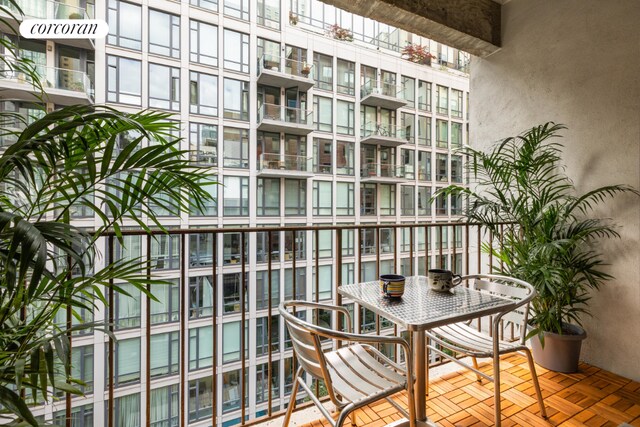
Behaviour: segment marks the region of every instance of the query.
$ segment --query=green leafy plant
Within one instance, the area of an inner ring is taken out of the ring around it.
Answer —
[[[604,269],[606,264],[595,244],[602,238],[620,237],[614,226],[605,220],[591,216],[595,208],[607,199],[622,193],[639,193],[628,185],[608,185],[578,195],[562,164],[562,145],[554,140],[565,126],[550,122],[533,128],[517,136],[505,139],[486,153],[466,146],[461,151],[468,156],[468,170],[475,180],[471,189],[456,185],[449,186],[436,193],[434,198],[441,194],[466,197],[465,214],[468,220],[484,226],[501,241],[483,245],[483,250],[494,255],[494,270],[529,282],[537,289],[537,295],[532,302],[531,336],[546,331],[562,334],[565,322],[581,323],[581,316],[589,314],[588,305],[591,290],[597,289],[607,280],[613,278]]]

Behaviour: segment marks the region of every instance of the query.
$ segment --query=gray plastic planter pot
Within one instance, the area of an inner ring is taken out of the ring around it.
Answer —
[[[587,336],[585,331],[581,327],[571,324],[565,324],[564,327],[572,333],[568,334],[559,334],[548,332],[544,332],[544,340],[545,344],[543,349],[539,338],[535,336],[530,339],[531,343],[534,360],[539,365],[549,370],[566,373],[570,373],[577,372],[579,361],[582,342]]]

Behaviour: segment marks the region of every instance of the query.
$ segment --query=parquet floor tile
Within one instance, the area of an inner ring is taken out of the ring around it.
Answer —
[[[580,372],[573,374],[563,374],[536,367],[545,402],[548,418],[544,419],[541,415],[526,358],[512,353],[501,360],[501,398],[502,426],[507,427],[523,426],[530,427],[615,427],[625,422],[634,427],[640,427],[640,383],[625,378],[584,363],[580,363]],[[473,373],[463,370],[431,380],[427,402],[427,415],[441,427],[482,427],[494,425],[494,415],[493,384],[483,379],[480,384]],[[357,427],[382,427],[403,417],[395,407],[383,400],[357,411]],[[327,420],[315,420],[303,427],[329,427]],[[393,399],[406,409],[406,393],[399,393]],[[480,363],[480,369],[490,375],[492,371],[491,362]]]

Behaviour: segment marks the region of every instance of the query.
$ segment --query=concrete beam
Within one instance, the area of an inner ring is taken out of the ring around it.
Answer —
[[[497,50],[501,47],[501,4],[490,0],[321,0],[341,9],[385,23],[434,40],[484,58]]]

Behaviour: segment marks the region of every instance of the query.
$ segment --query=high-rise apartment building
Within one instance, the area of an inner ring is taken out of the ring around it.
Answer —
[[[84,19],[89,16],[108,21],[109,36],[96,40],[27,40],[4,34],[17,44],[19,55],[34,60],[48,94],[46,110],[77,103],[107,104],[127,113],[149,108],[172,112],[180,127],[183,148],[193,150],[192,161],[213,167],[220,184],[207,187],[217,200],[200,213],[164,218],[171,228],[254,227],[258,226],[421,223],[446,220],[460,213],[460,201],[440,197],[433,205],[428,201],[435,190],[450,183],[463,183],[463,158],[452,151],[467,142],[468,79],[463,70],[469,58],[464,53],[380,23],[347,13],[315,0],[66,0],[19,0],[27,17]],[[153,290],[160,302],[144,303],[140,297],[116,296],[114,314],[117,340],[114,356],[114,427],[206,426],[238,424],[241,416],[241,362],[245,360],[245,417],[252,419],[267,413],[269,387],[273,411],[285,409],[291,391],[293,371],[292,351],[279,316],[268,317],[268,290],[271,286],[273,307],[284,298],[315,299],[315,274],[320,276],[319,300],[332,299],[336,265],[332,256],[334,233],[319,232],[317,246],[312,232],[251,234],[242,255],[240,233],[226,233],[218,241],[218,291],[213,292],[211,235],[188,235],[186,276],[180,274],[180,236],[162,236],[151,242],[151,255],[157,266],[154,273],[175,283]],[[107,425],[107,335],[97,332],[73,336],[74,375],[84,381],[86,397],[73,397],[73,427]],[[408,259],[409,234],[392,230],[364,230],[357,244],[354,232],[343,234],[342,245],[348,255],[358,246],[363,261],[359,267],[353,259],[340,265],[343,282],[375,279],[376,269],[387,273],[394,269],[394,247],[400,247],[399,272],[424,274],[426,253],[416,255],[415,266]],[[37,117],[44,113],[33,106],[32,86],[20,73],[0,72],[0,109]],[[434,265],[451,265],[447,249],[459,246],[462,233],[427,235],[417,229],[415,247],[439,246]],[[401,49],[408,43],[426,47],[435,57],[417,64],[401,57]],[[127,237],[125,247],[115,246],[115,257],[140,256],[144,250],[142,237]],[[64,420],[64,400],[39,407],[35,413],[45,420]],[[361,331],[376,330],[372,314],[365,309],[354,315]],[[246,325],[241,325],[242,258],[246,261]],[[90,229],[96,223],[90,212],[78,209],[74,221]],[[318,269],[313,264],[316,246],[321,254]],[[245,356],[241,356],[241,332],[245,333]],[[267,259],[272,259],[271,285],[267,273]],[[187,312],[182,330],[179,321],[181,309]],[[269,322],[273,333],[269,350],[267,333]],[[96,321],[105,319],[105,310],[96,312]],[[214,323],[219,344],[212,345]],[[148,377],[151,393],[145,393]],[[150,330],[149,346],[144,340]]]

